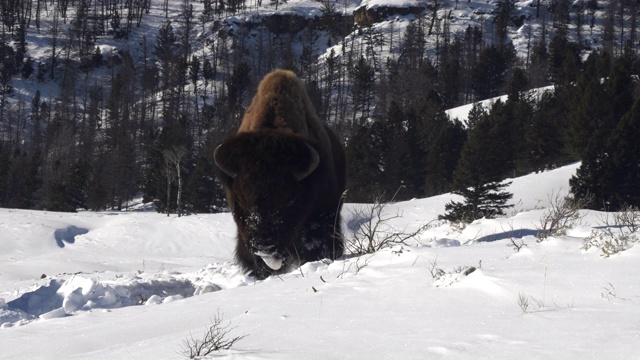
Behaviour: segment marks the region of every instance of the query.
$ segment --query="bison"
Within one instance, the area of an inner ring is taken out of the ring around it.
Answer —
[[[306,262],[327,258],[334,259],[343,253],[340,212],[346,179],[346,171],[344,150],[337,136],[319,118],[301,82],[292,71],[276,70],[266,75],[261,82],[236,134],[226,139],[215,149],[214,159],[237,229],[236,260],[244,270],[259,279],[286,272]]]

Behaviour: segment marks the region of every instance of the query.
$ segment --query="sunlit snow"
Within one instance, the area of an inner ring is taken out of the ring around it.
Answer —
[[[640,328],[640,250],[637,246],[607,258],[596,249],[582,250],[583,239],[596,227],[602,227],[603,213],[583,211],[584,218],[564,234],[538,243],[534,237],[541,216],[550,201],[549,194],[566,193],[569,178],[578,166],[573,165],[512,180],[515,206],[506,218],[478,220],[462,229],[434,220],[453,196],[445,195],[389,205],[384,211],[393,217],[388,228],[408,231],[429,223],[428,230],[409,244],[384,249],[374,254],[308,263],[284,275],[260,281],[241,273],[233,261],[235,227],[229,214],[170,216],[149,212],[61,213],[0,209],[0,359],[88,358],[95,359],[179,358],[184,338],[201,336],[219,311],[233,327],[232,336],[248,335],[229,350],[216,354],[227,358],[272,359],[400,358],[405,359],[585,359],[636,359]],[[351,231],[346,225],[361,205],[346,204],[343,214],[346,237],[351,238]],[[511,241],[526,244],[517,253]],[[522,307],[522,299],[527,299],[526,312]]]

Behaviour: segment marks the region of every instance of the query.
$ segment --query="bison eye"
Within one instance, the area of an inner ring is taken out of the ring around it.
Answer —
[[[296,205],[302,200],[304,194],[303,190],[299,187],[297,187],[291,191],[288,195],[288,199],[289,200],[284,203],[283,209],[291,209],[298,208],[300,207]]]

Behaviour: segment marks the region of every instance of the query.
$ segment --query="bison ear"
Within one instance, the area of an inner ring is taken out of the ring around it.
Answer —
[[[309,159],[306,165],[303,169],[298,171],[294,171],[293,175],[297,181],[301,181],[310,175],[319,165],[320,161],[320,157],[318,151],[306,142],[305,143],[309,155]]]
[[[225,147],[225,143],[218,145],[214,151],[213,158],[214,156],[214,161],[217,167],[223,172],[230,177],[234,179],[237,175],[237,172],[233,168],[232,164],[229,161],[230,157],[228,155],[228,147]]]

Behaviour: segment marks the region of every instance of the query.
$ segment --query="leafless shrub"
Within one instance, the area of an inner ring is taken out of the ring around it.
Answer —
[[[446,273],[442,268],[438,267],[437,262],[437,258],[430,262],[430,266],[429,270],[431,274],[433,280],[436,281],[446,274]]]
[[[437,265],[437,258],[431,262],[429,269],[433,280],[434,285],[437,287],[448,287],[461,280],[462,276],[467,276],[477,270],[477,268],[472,266],[458,266],[449,271],[447,271]]]
[[[230,323],[225,324],[219,310],[213,319],[211,324],[207,329],[201,339],[195,339],[191,333],[183,342],[180,354],[190,359],[193,359],[197,357],[206,356],[217,351],[230,349],[234,344],[247,336],[247,335],[231,337],[230,334],[236,327],[231,327]]]
[[[544,306],[544,302],[537,299],[532,296],[528,295],[524,293],[519,293],[517,302],[519,306],[523,313],[524,314],[526,314],[530,312],[529,308],[533,305],[535,305],[538,309],[542,309],[546,306]]]
[[[342,279],[345,275],[351,273],[352,269],[355,276],[363,269],[368,266],[373,255],[369,254],[364,254],[366,255],[359,256],[353,261],[345,261],[343,264],[343,268],[341,273],[336,278]]]
[[[640,211],[637,207],[633,206],[626,205],[618,212],[614,215],[615,220],[614,224],[622,229],[626,233],[636,233],[640,225]]]
[[[397,230],[392,227],[389,222],[402,216],[400,213],[388,214],[386,210],[390,202],[383,202],[380,196],[373,204],[363,206],[357,209],[352,211],[352,217],[359,225],[358,229],[354,231],[353,237],[350,241],[346,242],[346,248],[351,254],[356,255],[370,254],[382,249],[398,245],[405,245],[408,240],[416,238],[428,228],[430,223],[423,226],[413,231],[401,230]]]
[[[550,207],[543,213],[538,228],[537,241],[540,242],[553,235],[562,235],[569,228],[575,225],[582,217],[579,211],[587,206],[590,201],[590,198],[578,199],[567,196],[565,197],[561,196],[560,193],[553,193],[549,195]]]
[[[523,314],[527,314],[530,304],[530,297],[527,295],[523,293],[519,293],[518,296],[518,300],[517,302],[523,313]]]
[[[593,247],[600,249],[604,258],[616,254],[629,248],[634,243],[640,242],[638,235],[638,228],[640,221],[640,212],[636,207],[630,206],[624,206],[620,211],[613,214],[607,213],[601,220],[602,226],[592,231],[590,235],[585,238],[583,242],[583,249],[588,250]]]
[[[517,254],[523,247],[527,247],[527,246],[522,239],[519,239],[519,241],[515,241],[517,240],[512,236],[515,233],[513,226],[513,222],[509,225],[510,229],[509,233],[511,236],[509,236],[510,243],[509,246],[511,246]],[[504,227],[503,230],[504,232]]]
[[[514,250],[516,253],[520,252],[520,251],[523,247],[527,247],[527,243],[526,245],[522,239],[521,239],[518,241],[516,241],[512,236],[510,239],[510,245]]]
[[[609,286],[602,287],[604,291],[601,294],[602,298],[606,298],[610,303],[612,301],[610,300],[617,298],[616,290],[615,290],[614,286],[610,283],[608,283]]]

